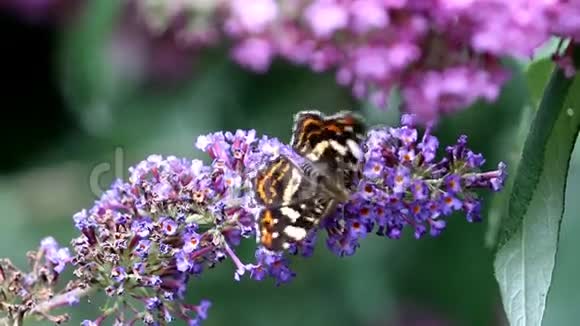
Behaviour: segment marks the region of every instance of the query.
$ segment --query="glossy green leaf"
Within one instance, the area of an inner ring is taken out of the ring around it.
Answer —
[[[549,290],[555,261],[560,225],[564,208],[564,198],[569,161],[580,125],[580,77],[568,80],[560,70],[554,72],[545,90],[541,104],[528,134],[515,178],[513,189],[509,202],[508,217],[503,221],[494,266],[496,278],[499,284],[504,308],[511,325],[541,325],[546,305],[546,297]]]

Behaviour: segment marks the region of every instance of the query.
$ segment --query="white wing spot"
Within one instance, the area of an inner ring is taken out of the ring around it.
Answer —
[[[334,140],[330,140],[330,144],[332,148],[336,150],[339,154],[343,156],[346,155],[347,149],[346,147],[340,144],[336,141]]]
[[[362,150],[361,149],[358,143],[357,143],[351,139],[348,139],[347,141],[347,145],[350,150],[357,160],[362,160],[363,156]]]
[[[310,222],[315,222],[316,220],[317,219],[311,216],[304,216],[305,219]]]
[[[281,209],[280,207],[280,212],[286,216],[290,219],[292,223],[295,223],[300,216],[300,213],[297,211],[291,208],[287,207],[282,207]]]
[[[299,241],[305,238],[307,234],[307,232],[305,229],[293,226],[289,225],[291,226],[287,226],[284,230],[284,233],[297,241]]]

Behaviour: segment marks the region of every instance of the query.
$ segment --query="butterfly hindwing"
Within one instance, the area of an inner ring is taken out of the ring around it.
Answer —
[[[326,197],[312,197],[312,198],[286,205],[275,207],[266,207],[259,213],[259,221],[260,241],[267,249],[276,251],[286,249],[289,244],[301,241],[319,224],[322,218],[332,211],[336,203],[334,199]]]

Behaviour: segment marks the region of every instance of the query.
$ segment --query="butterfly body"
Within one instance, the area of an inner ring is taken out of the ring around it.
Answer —
[[[356,186],[356,180],[360,176],[362,157],[361,144],[364,138],[365,128],[361,118],[350,112],[343,112],[326,118],[320,112],[306,111],[296,114],[292,137],[290,145],[301,158],[301,162],[297,162],[287,156],[282,155],[270,162],[258,174],[254,183],[257,203],[263,206],[258,216],[259,241],[265,248],[276,251],[288,248],[291,243],[295,243],[305,239],[309,232],[317,226],[323,218],[333,213],[337,205],[348,201]]]

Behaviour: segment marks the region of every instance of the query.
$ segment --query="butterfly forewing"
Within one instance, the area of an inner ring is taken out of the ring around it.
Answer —
[[[292,164],[281,156],[267,164],[266,168],[260,170],[256,178],[254,188],[255,186],[256,199],[259,204],[267,206],[277,206],[282,204],[284,193],[292,178]]]
[[[302,112],[296,115],[291,145],[297,152],[309,160],[315,162],[321,162],[328,164],[332,167],[337,167],[336,162],[340,161],[355,164],[362,159],[362,151],[360,148],[360,144],[364,138],[365,131],[365,127],[361,118],[354,114],[349,112],[339,114],[325,118],[319,112]]]

